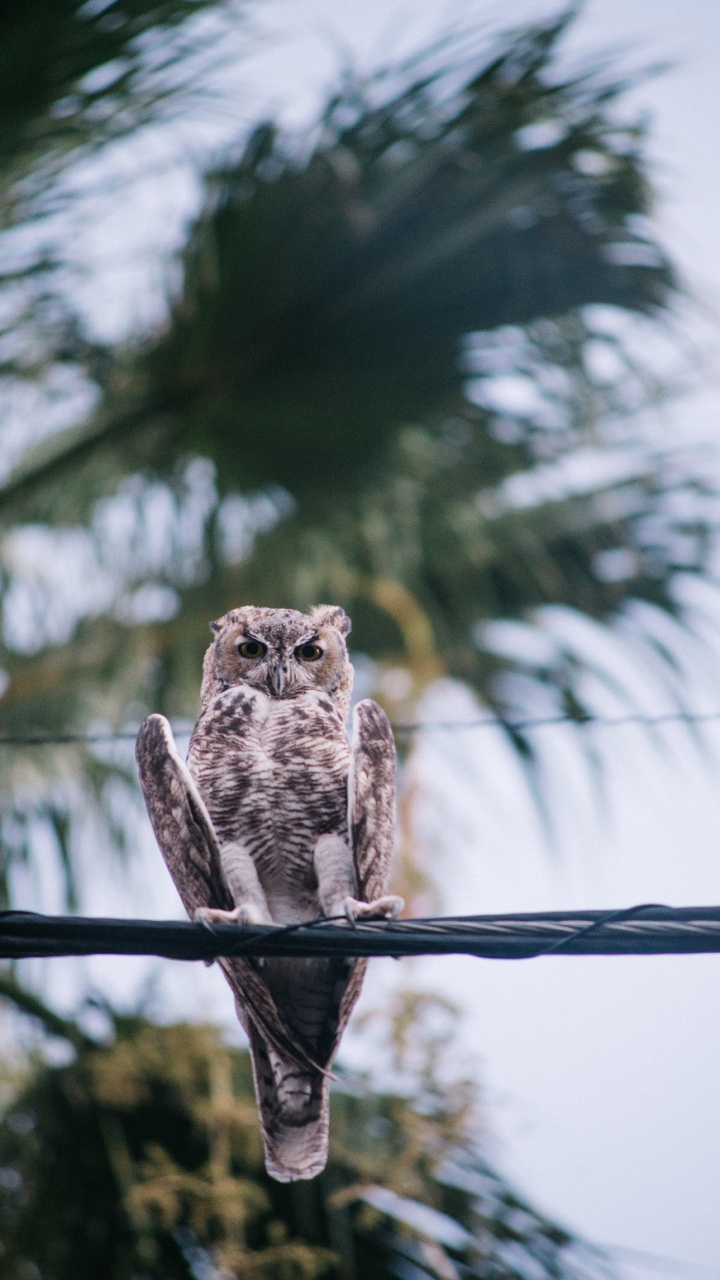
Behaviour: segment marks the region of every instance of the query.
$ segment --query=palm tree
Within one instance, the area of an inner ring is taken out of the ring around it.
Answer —
[[[557,58],[569,15],[501,38],[489,52],[448,45],[366,84],[344,83],[307,139],[290,141],[267,122],[205,177],[206,201],[188,236],[165,326],[147,338],[105,349],[85,336],[73,315],[43,305],[27,318],[39,367],[67,358],[95,394],[95,408],[25,453],[0,490],[5,619],[0,731],[9,736],[131,724],[148,708],[192,716],[207,622],[241,599],[302,607],[323,597],[342,602],[353,615],[357,650],[405,677],[385,699],[400,716],[440,674],[463,682],[504,719],[518,749],[528,754],[507,674],[532,675],[581,724],[586,656],[559,644],[535,663],[502,648],[487,630],[497,619],[537,627],[542,605],[561,605],[608,625],[635,600],[672,614],[674,571],[704,569],[709,529],[701,505],[667,508],[666,492],[701,487],[666,473],[662,460],[634,447],[632,415],[659,394],[657,382],[633,353],[632,332],[659,333],[678,293],[673,270],[653,236],[642,130],[617,122],[623,83],[598,67],[563,76]],[[7,979],[4,994],[72,1040],[77,1062],[28,1075],[0,1133],[0,1152],[15,1198],[6,1221],[9,1256],[18,1273],[29,1259],[45,1274],[67,1275],[68,1184],[97,1194],[96,1238],[103,1274],[185,1274],[216,1245],[234,1268],[316,1275],[337,1252],[345,1276],[380,1267],[392,1273],[519,1275],[530,1255],[548,1276],[575,1274],[568,1237],[515,1198],[479,1158],[460,1105],[338,1091],[335,1130],[341,1141],[326,1185],[309,1189],[298,1210],[261,1177],[256,1142],[247,1125],[247,1062],[196,1032],[113,1017],[113,1037],[99,1048]],[[122,757],[67,744],[31,756],[7,746],[0,819],[5,878],[14,859],[30,855],[37,818],[50,823],[72,887],[72,847],[83,811],[128,773]],[[402,1235],[408,1212],[392,1195],[441,1210],[456,1222],[455,1247],[428,1231]],[[571,485],[563,469],[581,450],[612,449],[616,474]],[[208,1101],[214,1088],[225,1090],[229,1130],[219,1136]],[[44,177],[54,145],[37,162],[27,147],[17,173]],[[47,1254],[32,1232],[40,1207],[47,1225]],[[31,119],[57,118],[50,94]],[[73,599],[71,565],[90,587]],[[22,1138],[23,1115],[32,1116],[34,1139]],[[82,1120],[87,1143],[66,1142]],[[292,1213],[317,1225],[298,1231]],[[372,1163],[384,1134],[382,1170]],[[382,1182],[386,1196],[359,1192]]]
[[[442,673],[469,684],[504,720],[520,751],[531,756],[530,743],[512,726],[515,671],[545,685],[557,710],[583,721],[586,656],[557,641],[535,661],[503,651],[487,628],[497,618],[537,627],[542,605],[563,605],[606,624],[637,599],[672,613],[674,572],[703,570],[710,528],[699,501],[668,507],[667,488],[701,491],[700,481],[668,473],[662,458],[638,450],[631,417],[661,390],[626,336],[630,322],[653,339],[667,322],[677,290],[671,266],[653,237],[641,129],[618,123],[617,100],[628,83],[597,67],[561,77],[556,54],[571,14],[502,38],[488,54],[446,47],[364,85],[349,81],[329,102],[308,144],[293,144],[268,124],[258,127],[238,155],[206,176],[207,197],[181,256],[182,278],[160,332],[109,351],[87,344],[74,354],[100,396],[97,410],[28,452],[0,491],[0,510],[11,532],[5,554],[7,610],[18,595],[33,625],[2,650],[8,685],[0,705],[3,732],[81,729],[91,721],[119,724],[146,706],[192,717],[207,620],[243,598],[304,607],[320,597],[339,599],[353,615],[356,649],[407,676],[389,707],[401,718],[429,682]],[[43,566],[69,546],[102,581],[105,598],[70,610],[63,644],[52,624],[61,590],[52,573],[29,588],[21,564],[29,540]],[[563,484],[563,465],[587,449],[605,449],[617,463],[612,479]],[[4,807],[16,827],[12,770]],[[56,797],[44,795],[45,811],[58,813]]]
[[[206,42],[195,19],[201,10],[211,8],[221,11],[229,6],[210,0],[92,0],[88,3],[66,0],[51,4],[44,0],[8,0],[0,14],[0,58],[3,62],[0,95],[0,190],[2,194],[0,225],[5,228],[48,212],[57,199],[56,179],[79,158],[154,121],[176,102],[179,87],[187,89],[188,53]]]
[[[358,648],[373,655],[409,656],[428,644],[442,669],[472,684],[494,705],[493,660],[481,642],[482,623],[497,618],[522,618],[544,602],[562,603],[607,620],[633,597],[672,609],[668,586],[674,568],[671,528],[649,534],[647,516],[658,509],[666,482],[656,462],[643,459],[626,478],[546,499],[532,477],[587,445],[607,445],[601,423],[633,413],[655,392],[618,335],[617,314],[660,319],[673,301],[674,276],[646,221],[650,203],[639,129],[619,126],[612,107],[624,84],[592,71],[561,80],[553,66],[568,17],[506,38],[486,60],[446,69],[431,55],[410,84],[347,85],[327,106],[308,156],[264,125],[256,130],[237,160],[207,176],[207,200],[182,255],[182,283],[161,333],[87,364],[103,395],[97,412],[27,457],[0,493],[6,520],[42,519],[56,526],[92,513],[87,528],[104,554],[95,503],[131,476],[138,538],[154,484],[164,486],[181,523],[183,491],[215,485],[192,547],[167,552],[164,563],[129,562],[118,593],[151,584],[175,591],[183,606],[170,622],[137,627],[103,616],[83,619],[64,654],[57,645],[32,661],[5,652],[11,678],[4,714],[41,725],[45,717],[26,690],[56,684],[42,669],[49,661],[87,691],[100,651],[159,657],[152,697],[177,712],[190,708],[179,654],[201,649],[205,619],[244,593],[303,605],[328,592],[354,607]],[[694,567],[703,565],[703,521],[689,519],[684,530],[698,537]],[[567,670],[548,673],[572,702]],[[105,671],[117,684],[118,663],[105,657]],[[210,460],[214,472],[191,465],[193,458]],[[518,478],[530,493],[518,501]]]

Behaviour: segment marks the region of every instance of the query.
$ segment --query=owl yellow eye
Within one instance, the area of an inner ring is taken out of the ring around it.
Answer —
[[[311,662],[320,659],[323,655],[323,651],[320,646],[313,644],[306,644],[301,646],[296,650],[296,654],[302,661]]]
[[[255,640],[249,640],[242,642],[238,642],[237,649],[239,656],[248,659],[258,659],[265,655],[267,651],[267,646],[260,642]]]

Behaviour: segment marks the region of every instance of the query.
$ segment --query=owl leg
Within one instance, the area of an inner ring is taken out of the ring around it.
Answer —
[[[237,841],[221,846],[220,852],[223,874],[236,906],[231,910],[202,907],[195,910],[195,919],[209,927],[214,923],[265,924],[273,923],[264,892],[259,880],[254,862],[246,848]]]
[[[320,837],[316,844],[314,852],[314,863],[318,886],[318,895],[322,912],[327,916],[345,916],[352,922],[358,919],[381,918],[395,918],[405,905],[403,899],[395,895],[385,895],[370,902],[363,902],[357,898],[358,887],[354,861],[351,851],[346,841],[336,834],[327,834]]]

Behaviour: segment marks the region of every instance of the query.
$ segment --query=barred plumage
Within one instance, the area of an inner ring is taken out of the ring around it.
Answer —
[[[354,673],[344,644],[351,622],[337,606],[319,606],[310,613],[249,607],[233,610],[211,626],[216,636],[206,653],[199,719],[192,734],[186,766],[178,755],[167,720],[151,715],[138,735],[137,760],[148,812],[162,852],[189,915],[194,919],[287,924],[327,915],[396,915],[403,901],[386,893],[394,833],[394,742],[382,708],[367,699],[355,708],[351,746],[345,730]],[[262,967],[249,959],[221,959],[220,963],[235,995],[238,1016],[249,1037],[268,1172],[282,1181],[316,1176],[326,1163],[328,1130],[328,1071],[361,987],[366,960],[268,959]]]

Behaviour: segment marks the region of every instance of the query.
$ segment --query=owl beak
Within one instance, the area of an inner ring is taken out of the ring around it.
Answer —
[[[276,663],[273,668],[271,676],[271,686],[275,696],[281,696],[285,685],[286,677],[286,673],[282,663]]]

